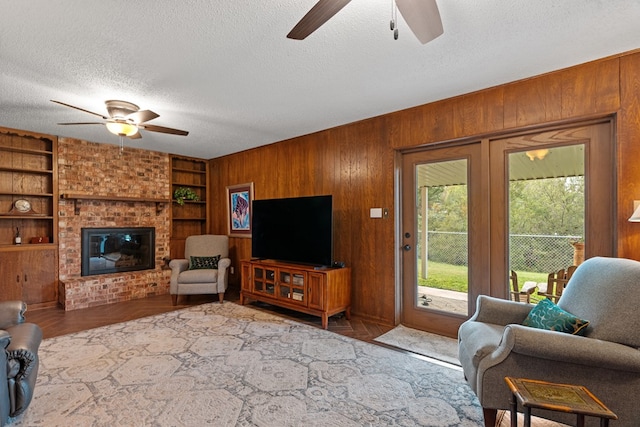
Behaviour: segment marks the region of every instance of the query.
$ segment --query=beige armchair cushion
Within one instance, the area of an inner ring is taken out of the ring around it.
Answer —
[[[217,281],[218,274],[218,270],[208,269],[199,269],[197,270],[187,270],[181,273],[178,279],[180,284],[197,283],[206,283],[210,282],[212,283]]]

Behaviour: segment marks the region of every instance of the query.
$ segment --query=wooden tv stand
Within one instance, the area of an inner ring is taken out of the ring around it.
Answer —
[[[252,300],[260,301],[308,314],[320,316],[322,320],[322,327],[327,330],[328,324],[328,317],[341,312],[345,313],[346,319],[350,318],[351,268],[325,268],[319,269],[309,266],[283,263],[269,260],[247,260],[241,262],[241,284],[240,303],[244,304]]]

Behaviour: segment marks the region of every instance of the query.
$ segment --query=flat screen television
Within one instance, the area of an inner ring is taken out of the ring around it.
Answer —
[[[258,258],[321,266],[331,266],[333,257],[333,220],[332,195],[272,199],[254,200],[252,206],[252,258]]]

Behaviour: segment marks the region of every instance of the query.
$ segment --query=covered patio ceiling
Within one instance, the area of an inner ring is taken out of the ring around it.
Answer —
[[[505,154],[508,158],[509,176],[511,181],[580,176],[584,176],[585,148],[584,143],[565,146],[548,148],[546,154],[542,151],[536,152],[539,148],[533,147],[525,148]],[[417,178],[418,188],[439,186],[462,185],[467,183],[467,159],[452,160],[438,161],[431,163],[425,163],[426,167],[417,167]],[[538,153],[542,159],[535,157]]]

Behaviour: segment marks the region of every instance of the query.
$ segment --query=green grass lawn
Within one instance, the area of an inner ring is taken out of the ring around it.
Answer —
[[[429,279],[418,278],[418,286],[427,286],[433,288],[451,290],[461,292],[467,292],[468,270],[466,266],[462,266],[433,262],[428,262]],[[548,273],[544,273],[521,271],[516,271],[518,278],[518,282],[520,286],[527,281],[533,281],[537,283],[542,282],[546,282]],[[531,298],[535,302],[539,301],[541,298],[534,293]],[[505,286],[510,286],[510,284],[505,283]]]

